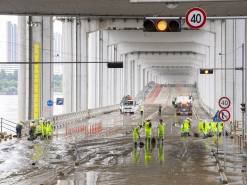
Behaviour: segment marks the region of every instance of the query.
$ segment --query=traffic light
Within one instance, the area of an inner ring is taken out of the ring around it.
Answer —
[[[246,112],[246,108],[245,103],[241,103],[241,110],[242,112]]]
[[[213,74],[213,69],[200,69],[200,74]]]
[[[158,19],[160,18],[154,19],[150,18],[145,18],[143,22],[143,31],[146,32],[181,32],[181,19]]]

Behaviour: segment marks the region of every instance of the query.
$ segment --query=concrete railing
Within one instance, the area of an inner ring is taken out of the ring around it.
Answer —
[[[156,84],[154,83],[156,82],[149,82],[143,89],[143,90],[138,93],[135,98],[135,99],[139,104],[142,103],[142,102],[150,93],[154,89]]]
[[[90,109],[86,111],[76,112],[64,114],[53,116],[46,119],[48,119],[52,120],[54,123],[55,130],[56,129],[62,128],[64,127],[68,124],[78,123],[79,121],[97,116],[97,115],[109,113],[115,111],[116,111],[119,109],[119,105],[115,105],[111,106],[108,106],[94,109]]]

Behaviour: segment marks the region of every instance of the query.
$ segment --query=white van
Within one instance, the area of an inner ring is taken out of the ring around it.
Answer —
[[[135,100],[126,100],[128,101],[124,101],[120,103],[120,112],[123,113],[129,113],[134,114],[137,110],[138,107]]]

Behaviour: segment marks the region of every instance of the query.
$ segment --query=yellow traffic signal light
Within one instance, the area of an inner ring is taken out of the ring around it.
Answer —
[[[162,32],[166,30],[167,30],[168,25],[166,21],[164,20],[159,20],[156,24],[156,28],[157,30]]]
[[[145,18],[143,24],[143,31],[146,32],[180,32],[181,30],[181,20],[179,19],[158,19],[160,18],[153,19]]]
[[[200,69],[200,74],[213,74],[213,69]]]

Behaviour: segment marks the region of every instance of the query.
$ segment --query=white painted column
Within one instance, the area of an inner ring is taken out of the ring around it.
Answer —
[[[76,74],[76,83],[77,81],[76,88],[76,101],[77,105],[76,110],[79,111],[87,110],[88,108],[88,64],[86,63],[79,63],[81,64],[77,64]],[[86,20],[77,20],[77,39],[76,37],[77,42],[76,44],[77,52],[76,57],[77,55],[77,61],[86,62],[88,61],[88,54],[87,56],[88,48],[88,21]]]
[[[234,68],[234,49],[233,26],[233,20],[226,20],[226,25],[225,29],[226,29],[225,39],[226,43],[225,56],[226,68]],[[225,76],[226,84],[225,82],[226,88],[226,96],[229,97],[232,102],[233,102],[234,98],[233,97],[233,82],[234,74],[233,70],[226,70],[226,74]],[[232,105],[229,109],[231,112],[232,114],[233,112],[233,107]]]
[[[88,67],[88,100],[89,108],[95,108],[96,104],[96,78],[97,68],[96,64],[90,63]],[[88,44],[89,56],[88,61],[91,62],[96,61],[96,32],[94,32],[89,34],[89,40]]]
[[[42,117],[47,117],[51,116],[53,111],[52,107],[48,107],[47,102],[49,100],[53,100],[53,86],[52,82],[53,70],[53,64],[42,64],[42,62],[52,62],[53,56],[53,26],[52,17],[33,16],[32,19],[32,39],[33,47],[35,43],[40,45],[39,56],[40,54],[39,76],[39,116]],[[32,53],[33,58],[32,56],[34,62],[34,54]],[[34,94],[34,89],[32,91]],[[32,100],[33,102],[33,98],[32,96]]]
[[[143,69],[143,87],[146,86],[147,82],[147,72],[145,71],[147,71],[144,67]]]
[[[49,100],[53,100],[53,64],[44,64],[46,65],[41,65],[41,97],[42,107],[41,112],[42,110],[41,116],[45,117],[49,117],[53,115],[53,108],[47,106],[47,101]],[[41,33],[42,41],[42,58],[44,62],[52,62],[53,60],[53,17],[48,16],[50,17],[43,17],[42,20],[42,35]]]
[[[26,120],[27,118],[27,91],[26,93],[27,87],[26,79],[27,77],[27,67],[29,66],[22,64],[21,63],[19,67],[18,78],[18,119],[21,120]],[[26,17],[24,16],[18,16],[17,36],[17,61],[23,61],[23,62],[27,61],[26,50],[27,52],[26,38],[26,34],[27,26]]]
[[[245,103],[247,106],[247,19],[245,19],[245,43],[244,41],[245,45]],[[246,122],[247,118],[246,115],[247,115],[245,112],[245,128],[247,128]]]
[[[107,68],[107,64],[103,64],[102,67],[102,96],[101,94],[102,100],[102,106],[106,106],[109,105],[109,96],[108,91],[109,93],[108,84],[109,84],[108,77],[108,73],[109,69]],[[102,48],[102,61],[104,61],[108,60],[108,44],[109,40],[108,40],[109,35],[107,30],[103,30]]]
[[[75,67],[71,64],[64,64],[63,86],[64,96],[64,101],[65,113],[73,112],[76,111],[76,106],[75,101],[76,95],[75,97],[76,92],[76,88],[75,73],[76,75]],[[73,52],[75,45],[75,30],[73,26],[74,19],[70,18],[71,19],[65,19],[63,23],[62,24],[62,61],[65,62],[71,62],[75,60],[74,51]]]

